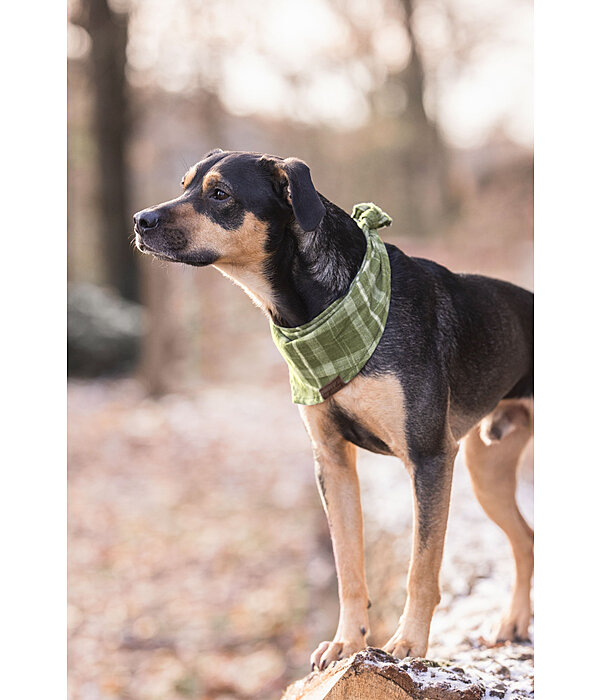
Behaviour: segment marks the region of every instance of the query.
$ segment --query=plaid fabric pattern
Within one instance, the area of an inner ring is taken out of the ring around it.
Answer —
[[[391,224],[391,218],[373,203],[356,204],[351,215],[366,235],[367,247],[364,260],[346,295],[338,299],[310,322],[294,328],[280,327],[271,322],[271,329],[273,340],[288,365],[293,403],[311,406],[322,402],[354,378],[368,361],[378,344],[386,324],[390,300],[390,267],[387,251],[376,229]]]

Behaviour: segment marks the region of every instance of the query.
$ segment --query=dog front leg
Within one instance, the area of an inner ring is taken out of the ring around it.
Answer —
[[[333,640],[322,642],[311,656],[311,662],[316,668],[323,669],[331,662],[350,655],[366,647],[366,637],[369,631],[368,614],[368,596],[364,566],[363,526],[359,484],[355,463],[356,448],[348,442],[335,454],[320,450],[315,463],[318,487],[328,520],[337,574],[340,606],[339,624]]]
[[[449,506],[453,466],[456,450],[455,445],[444,454],[415,459],[412,468],[414,516],[412,551],[408,577],[407,598],[397,630],[383,648],[398,659],[408,656],[426,656],[430,626],[434,610],[440,600],[439,578]]]
[[[311,656],[312,666],[322,670],[332,662],[365,648],[369,627],[367,607],[369,603],[364,564],[363,520],[360,499],[360,490],[356,466],[356,448],[326,427],[317,417],[317,412],[302,411],[303,418],[313,442],[316,477],[320,495],[327,516],[331,537],[337,575],[340,606],[339,624],[333,640],[321,642]]]

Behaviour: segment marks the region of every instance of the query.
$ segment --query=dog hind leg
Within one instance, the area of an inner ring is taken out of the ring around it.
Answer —
[[[516,487],[516,472],[520,457],[532,433],[532,416],[527,406],[517,401],[502,401],[495,410],[468,433],[465,439],[465,459],[471,478],[475,494],[487,515],[506,533],[512,548],[516,571],[515,582],[510,606],[502,618],[495,636],[495,641],[528,639],[528,631],[531,615],[530,590],[533,567],[533,532],[520,513],[515,497]]]

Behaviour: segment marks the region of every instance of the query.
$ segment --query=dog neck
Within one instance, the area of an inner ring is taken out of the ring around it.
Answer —
[[[272,236],[273,248],[266,265],[266,276],[272,292],[271,303],[265,309],[276,325],[291,327],[302,325],[313,319],[337,299],[345,294],[358,271],[365,255],[366,247],[365,235],[350,216],[334,204],[321,197],[326,210],[323,220],[315,231],[305,232],[300,230],[294,219],[288,223],[283,231],[277,232]]]
[[[231,264],[215,263],[215,267],[241,287],[256,304],[279,326],[296,327],[312,320],[337,299],[345,294],[359,269],[366,251],[366,237],[352,218],[341,209],[321,196],[326,212],[321,223],[314,231],[306,232],[300,229],[294,219],[281,223],[270,230],[265,261],[261,264]]]

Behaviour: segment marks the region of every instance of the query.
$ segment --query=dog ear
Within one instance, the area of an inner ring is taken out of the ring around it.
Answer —
[[[216,148],[209,151],[205,154],[202,156],[201,160],[204,160],[211,156],[215,155],[219,153],[224,153],[223,149],[219,148]]]
[[[267,156],[261,158],[262,163],[268,167],[276,182],[278,194],[287,200],[291,206],[297,222],[303,231],[313,231],[321,222],[325,213],[325,208],[312,182],[309,168],[305,162],[296,158],[281,159]]]
[[[283,161],[282,167],[288,182],[288,196],[297,222],[304,231],[313,231],[321,222],[325,213],[325,208],[312,182],[309,166],[303,161],[296,158],[288,158]]]

